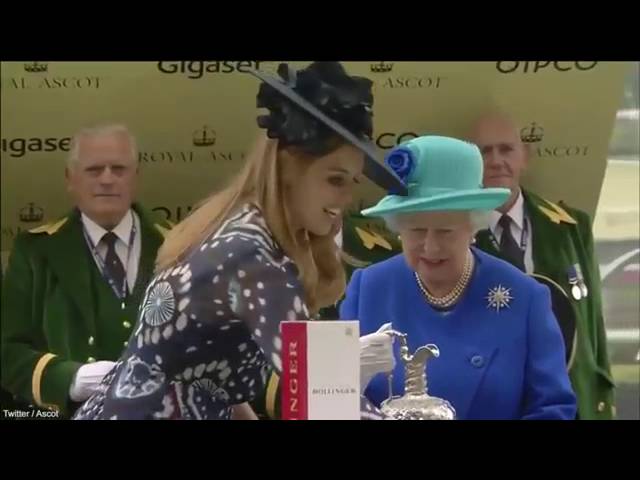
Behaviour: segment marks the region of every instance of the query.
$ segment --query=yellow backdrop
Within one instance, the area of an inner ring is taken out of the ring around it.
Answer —
[[[71,207],[64,186],[64,165],[72,132],[86,124],[118,121],[127,124],[138,137],[142,178],[139,198],[147,206],[175,221],[185,216],[190,206],[219,186],[242,165],[243,155],[257,134],[255,97],[259,81],[245,72],[251,67],[274,72],[278,62],[246,61],[109,62],[5,62],[1,64],[2,186],[2,229],[1,248],[5,257],[17,232],[62,215]],[[554,201],[562,199],[593,214],[599,197],[606,161],[607,149],[628,63],[592,62],[525,62],[503,61],[499,62],[344,62],[349,72],[366,76],[375,81],[375,138],[381,153],[399,142],[423,134],[463,135],[470,121],[484,109],[497,106],[511,113],[524,127],[522,134],[535,142],[535,153],[526,184]],[[384,194],[374,186],[363,186],[359,196],[368,203]],[[300,68],[309,62],[291,62]]]

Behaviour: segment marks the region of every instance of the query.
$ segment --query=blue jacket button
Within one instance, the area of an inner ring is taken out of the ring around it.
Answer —
[[[483,357],[479,355],[476,355],[471,358],[471,363],[474,367],[479,368],[483,367],[485,362]]]

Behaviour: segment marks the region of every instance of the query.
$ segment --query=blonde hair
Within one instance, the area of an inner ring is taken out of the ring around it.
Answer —
[[[245,166],[226,188],[213,194],[205,200],[186,218],[170,231],[158,253],[155,271],[162,271],[180,262],[205,239],[216,231],[229,216],[248,202],[252,202],[260,207],[271,232],[284,251],[295,263],[299,271],[299,277],[304,289],[306,303],[311,311],[315,312],[321,308],[335,303],[343,294],[345,287],[345,275],[334,239],[336,231],[320,237],[308,232],[294,232],[291,224],[283,176],[301,174],[315,158],[294,149],[278,149],[278,141],[268,138],[262,133],[254,147],[247,157]]]

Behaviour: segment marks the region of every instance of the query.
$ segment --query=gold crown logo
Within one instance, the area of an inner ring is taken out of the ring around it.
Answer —
[[[48,64],[46,63],[33,62],[31,63],[25,63],[24,66],[24,70],[28,72],[35,73],[39,73],[48,71]]]
[[[193,136],[193,145],[198,147],[207,146],[211,146],[215,145],[216,141],[216,132],[205,125],[202,129],[194,131]]]
[[[21,209],[19,215],[19,219],[23,222],[30,223],[43,221],[42,220],[44,216],[44,212],[42,208],[38,207],[31,201],[28,206]]]
[[[525,143],[536,143],[541,141],[543,137],[544,133],[544,128],[540,127],[534,122],[530,126],[522,129],[520,133],[521,135],[521,140]]]
[[[392,71],[394,64],[395,63],[391,63],[379,62],[380,63],[371,64],[370,67],[370,71],[374,73],[387,73]]]

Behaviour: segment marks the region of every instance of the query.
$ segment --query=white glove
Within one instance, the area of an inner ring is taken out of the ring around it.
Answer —
[[[391,323],[386,323],[379,328],[375,333],[360,337],[360,361],[361,393],[363,393],[371,379],[378,373],[392,371],[395,367],[395,359],[393,351],[393,345],[394,337],[387,332],[392,329]]]
[[[83,364],[78,370],[75,375],[69,390],[69,396],[73,402],[82,402],[89,398],[92,394],[96,392],[105,375],[115,366],[115,362],[109,361],[99,361],[93,363]]]

